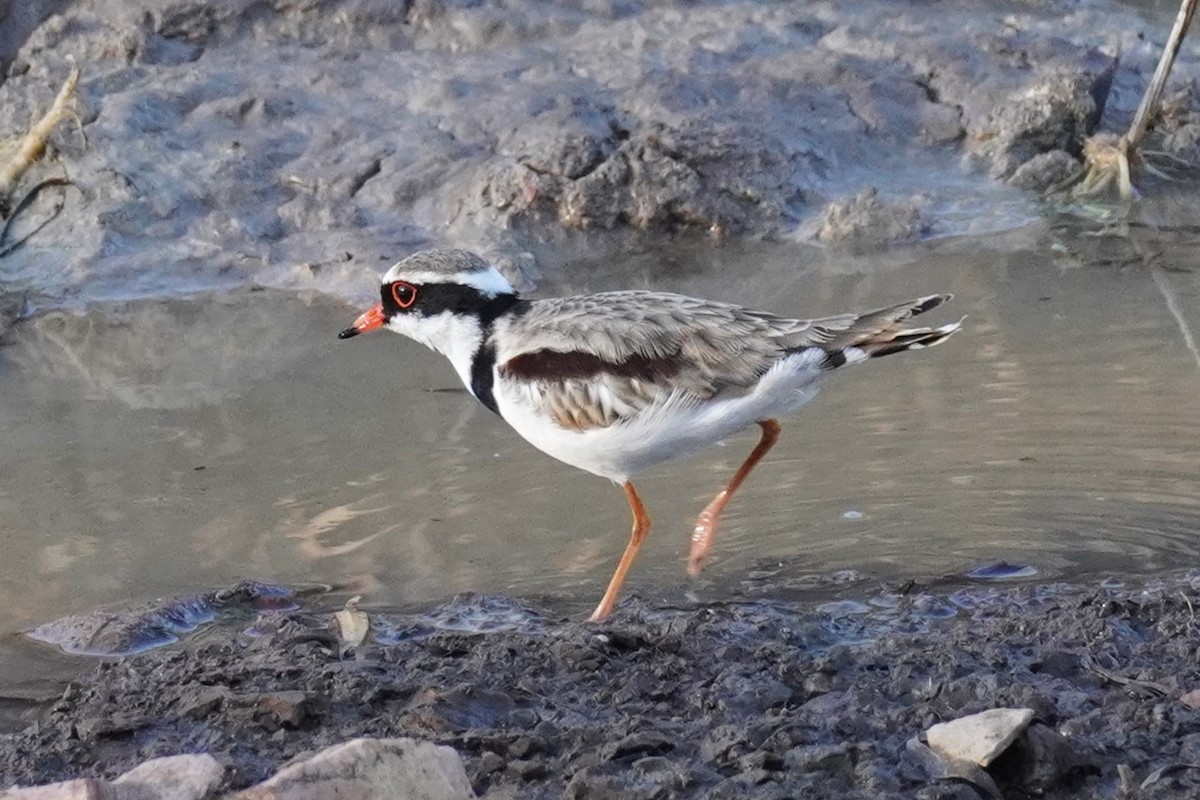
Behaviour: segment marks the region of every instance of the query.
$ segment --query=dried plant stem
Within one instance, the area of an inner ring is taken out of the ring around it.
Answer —
[[[1084,154],[1087,170],[1084,179],[1072,190],[1075,196],[1094,196],[1106,191],[1109,186],[1116,182],[1121,199],[1128,202],[1133,196],[1131,161],[1138,159],[1138,150],[1145,136],[1154,113],[1158,107],[1171,70],[1200,0],[1181,0],[1181,5],[1172,30],[1150,83],[1144,94],[1128,131],[1122,136],[1100,133],[1088,139],[1084,145]],[[1164,173],[1148,165],[1143,157],[1139,163],[1151,172],[1160,175]]]
[[[1174,25],[1149,86],[1143,97],[1129,130],[1124,137],[1129,150],[1137,149],[1145,135],[1154,111],[1159,103],[1171,70],[1196,9],[1198,0],[1182,0]]]
[[[0,229],[0,258],[15,251],[57,217],[64,207],[65,199],[60,196],[59,201],[46,218],[42,220],[39,224],[19,239],[12,242],[7,241],[10,229],[23,210],[30,205],[39,194],[50,187],[65,187],[73,185],[67,178],[49,178],[38,183],[28,190],[21,199],[14,204]]]
[[[59,123],[74,115],[69,105],[74,96],[80,75],[79,68],[73,68],[65,81],[49,111],[33,125],[17,145],[15,153],[0,170],[0,200],[10,195],[18,179],[43,153],[50,135]]]

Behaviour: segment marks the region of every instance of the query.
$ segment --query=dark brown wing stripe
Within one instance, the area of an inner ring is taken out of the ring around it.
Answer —
[[[564,352],[542,349],[516,356],[504,363],[500,369],[501,374],[524,380],[535,381],[558,381],[590,378],[599,374],[606,374],[645,381],[672,377],[681,371],[683,364],[678,354],[671,356],[650,356],[634,354],[620,362],[609,362],[591,353],[578,351]]]

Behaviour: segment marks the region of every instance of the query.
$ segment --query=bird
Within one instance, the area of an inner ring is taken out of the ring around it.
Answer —
[[[810,401],[820,381],[839,369],[883,356],[938,345],[960,329],[963,319],[936,327],[904,327],[906,321],[949,302],[951,294],[935,294],[866,313],[847,313],[816,319],[792,319],[731,304],[660,291],[624,290],[542,299],[523,299],[498,269],[477,254],[462,249],[432,249],[414,253],[392,265],[381,277],[379,301],[338,334],[342,340],[382,328],[397,332],[445,356],[473,398],[500,417],[534,447],[564,463],[609,480],[623,488],[633,519],[630,539],[590,620],[603,620],[614,611],[622,584],[650,529],[651,520],[631,478],[650,467],[688,454],[758,424],[760,440],[724,487],[699,514],[692,532],[686,572],[696,577],[708,559],[723,510],[750,473],[775,444],[781,433],[780,417]]]

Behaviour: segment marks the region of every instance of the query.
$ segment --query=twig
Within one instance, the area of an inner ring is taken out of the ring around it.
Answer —
[[[1090,663],[1085,663],[1084,666],[1092,672],[1109,681],[1120,685],[1133,686],[1145,689],[1163,696],[1168,696],[1173,694],[1172,690],[1164,685],[1156,682],[1125,677]]]
[[[1195,770],[1200,769],[1200,764],[1182,763],[1176,763],[1159,768],[1146,777],[1146,778],[1139,787],[1144,790],[1150,787],[1164,777],[1175,772],[1186,770]]]
[[[80,70],[73,67],[49,111],[37,122],[33,125],[19,143],[13,156],[0,170],[0,200],[10,194],[18,178],[40,157],[53,130],[64,119],[73,115],[67,107],[75,92],[80,76]]]
[[[51,178],[42,181],[31,188],[12,209],[0,230],[0,257],[4,257],[17,249],[57,217],[65,205],[65,199],[60,201],[50,215],[26,235],[6,246],[5,242],[11,227],[16,219],[25,208],[30,205],[39,193],[45,189],[54,186],[60,186],[64,187],[75,185],[67,178]]]
[[[1144,137],[1153,113],[1159,103],[1172,67],[1197,7],[1197,0],[1182,0],[1174,25],[1149,86],[1141,101],[1129,130],[1124,138],[1130,151],[1137,148]]]

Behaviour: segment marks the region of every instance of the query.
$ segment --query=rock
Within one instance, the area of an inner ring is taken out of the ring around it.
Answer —
[[[547,769],[545,764],[532,759],[520,759],[507,762],[506,768],[511,774],[525,781],[535,780],[546,777],[547,773]]]
[[[1200,122],[1192,122],[1182,126],[1165,137],[1163,143],[1163,149],[1172,155],[1188,163],[1194,167],[1200,166]]]
[[[1018,166],[1037,155],[1056,150],[1080,152],[1084,140],[1095,128],[1103,101],[1097,102],[1097,84],[1105,80],[1111,83],[1111,71],[1115,65],[1105,67],[1107,78],[1085,72],[1049,76],[1040,83],[1013,93],[1008,102],[999,104],[988,117],[986,129],[989,136],[977,148],[992,160],[991,174],[998,179],[1011,175]]]
[[[506,766],[506,762],[504,758],[498,754],[492,751],[485,751],[480,757],[477,766],[478,774],[486,775],[503,770]]]
[[[151,722],[149,718],[135,711],[125,710],[118,710],[111,714],[105,714],[83,715],[74,726],[75,733],[81,740],[90,742],[101,739],[121,737],[133,733]]]
[[[1073,679],[1082,669],[1080,658],[1076,654],[1059,650],[1055,650],[1046,653],[1032,668],[1035,672],[1058,678]]]
[[[982,797],[988,800],[1004,800],[1003,795],[990,774],[976,764],[963,760],[948,758],[934,751],[922,742],[916,735],[906,742],[906,752],[924,771],[932,780],[952,782],[966,782]]]
[[[202,800],[217,788],[224,773],[224,767],[208,754],[190,754],[152,759],[133,768],[110,783],[92,778],[80,779],[34,787],[18,788],[0,794],[0,800]]]
[[[674,738],[664,733],[652,730],[642,730],[629,735],[601,749],[601,756],[605,761],[616,760],[631,760],[638,757],[649,756],[659,756],[670,752],[678,746],[678,742]]]
[[[190,754],[152,759],[123,774],[111,783],[113,787],[124,787],[141,790],[137,796],[155,800],[199,800],[218,787],[225,769],[215,758],[207,754]],[[118,792],[119,797],[128,797],[128,793]]]
[[[783,756],[785,766],[791,770],[804,772],[821,771],[832,772],[847,769],[854,759],[851,747],[848,743],[842,742],[837,744],[824,744],[804,745],[791,748]]]
[[[1032,709],[999,708],[990,710],[944,723],[935,724],[927,730],[926,737],[930,748],[936,753],[949,759],[970,762],[985,768],[1011,745],[1029,725],[1035,715]]]
[[[587,767],[576,772],[567,785],[562,795],[565,800],[623,800],[627,798],[648,798],[649,791],[631,790],[631,779],[626,775],[609,774],[601,768]]]
[[[734,120],[718,119],[674,125],[655,121],[626,129],[625,123],[605,118],[602,111],[594,108],[573,108],[570,116],[546,115],[517,131],[511,155],[504,153],[481,169],[469,194],[485,197],[492,208],[512,217],[535,216],[540,209],[552,210],[558,221],[568,228],[612,228],[623,224],[641,229],[654,228],[696,227],[715,232],[751,230],[765,222],[778,226],[795,191],[788,179],[794,170],[793,157],[752,125]]]
[[[6,67],[8,62],[14,57],[25,39],[35,28],[59,9],[59,4],[50,0],[0,0],[0,67]],[[0,75],[0,84],[4,76]]]
[[[678,790],[688,784],[692,773],[686,762],[674,761],[660,756],[650,756],[635,761],[632,765],[632,771],[651,785],[669,788]]]
[[[1036,191],[1044,191],[1062,183],[1081,168],[1080,162],[1064,150],[1053,150],[1035,156],[1020,166],[1007,181],[1011,185],[1024,189]]]
[[[104,782],[89,778],[73,780],[33,787],[16,788],[0,793],[0,800],[107,800],[108,795],[104,790]]]
[[[1015,787],[1024,794],[1035,796],[1044,796],[1070,779],[1075,772],[1093,769],[1092,765],[1077,752],[1071,741],[1046,725],[1034,723],[1004,752],[993,761],[990,771],[1002,785]]]
[[[0,290],[0,345],[5,344],[7,335],[13,327],[21,318],[25,303],[22,295],[15,293],[6,293]]]
[[[1107,101],[1116,67],[1116,58],[1096,50],[1083,50],[1052,38],[1035,41],[1021,35],[1010,39],[988,36],[982,46],[993,48],[998,61],[1017,72],[1006,74],[1004,69],[974,85],[957,85],[942,94],[959,94],[963,106],[968,150],[994,178],[1007,178],[1021,165],[1037,155],[1055,150],[1080,154],[1085,139],[1093,132]],[[1014,63],[1030,58],[1039,65],[1032,73]],[[1012,78],[1023,72],[1028,76],[1024,80]]]
[[[290,690],[263,694],[255,699],[255,709],[269,725],[287,728],[296,728],[315,715],[316,698],[308,693],[300,690]]]
[[[1194,710],[1200,710],[1200,689],[1195,689],[1181,695],[1180,700],[1186,706]]]
[[[177,705],[179,713],[197,720],[201,720],[213,713],[218,712],[233,695],[229,688],[218,686],[200,686],[189,690],[180,700]]]
[[[325,800],[329,798],[348,800],[390,800],[394,798],[410,798],[414,800],[466,800],[475,796],[460,758],[453,749],[410,739],[376,739],[360,738],[325,749],[306,761],[286,767],[269,780],[235,795],[235,800]]]
[[[825,210],[815,237],[819,241],[828,244],[843,244],[869,248],[917,238],[928,229],[922,220],[919,198],[897,201],[886,201],[880,198],[876,187],[869,187],[856,195],[830,204]]]

